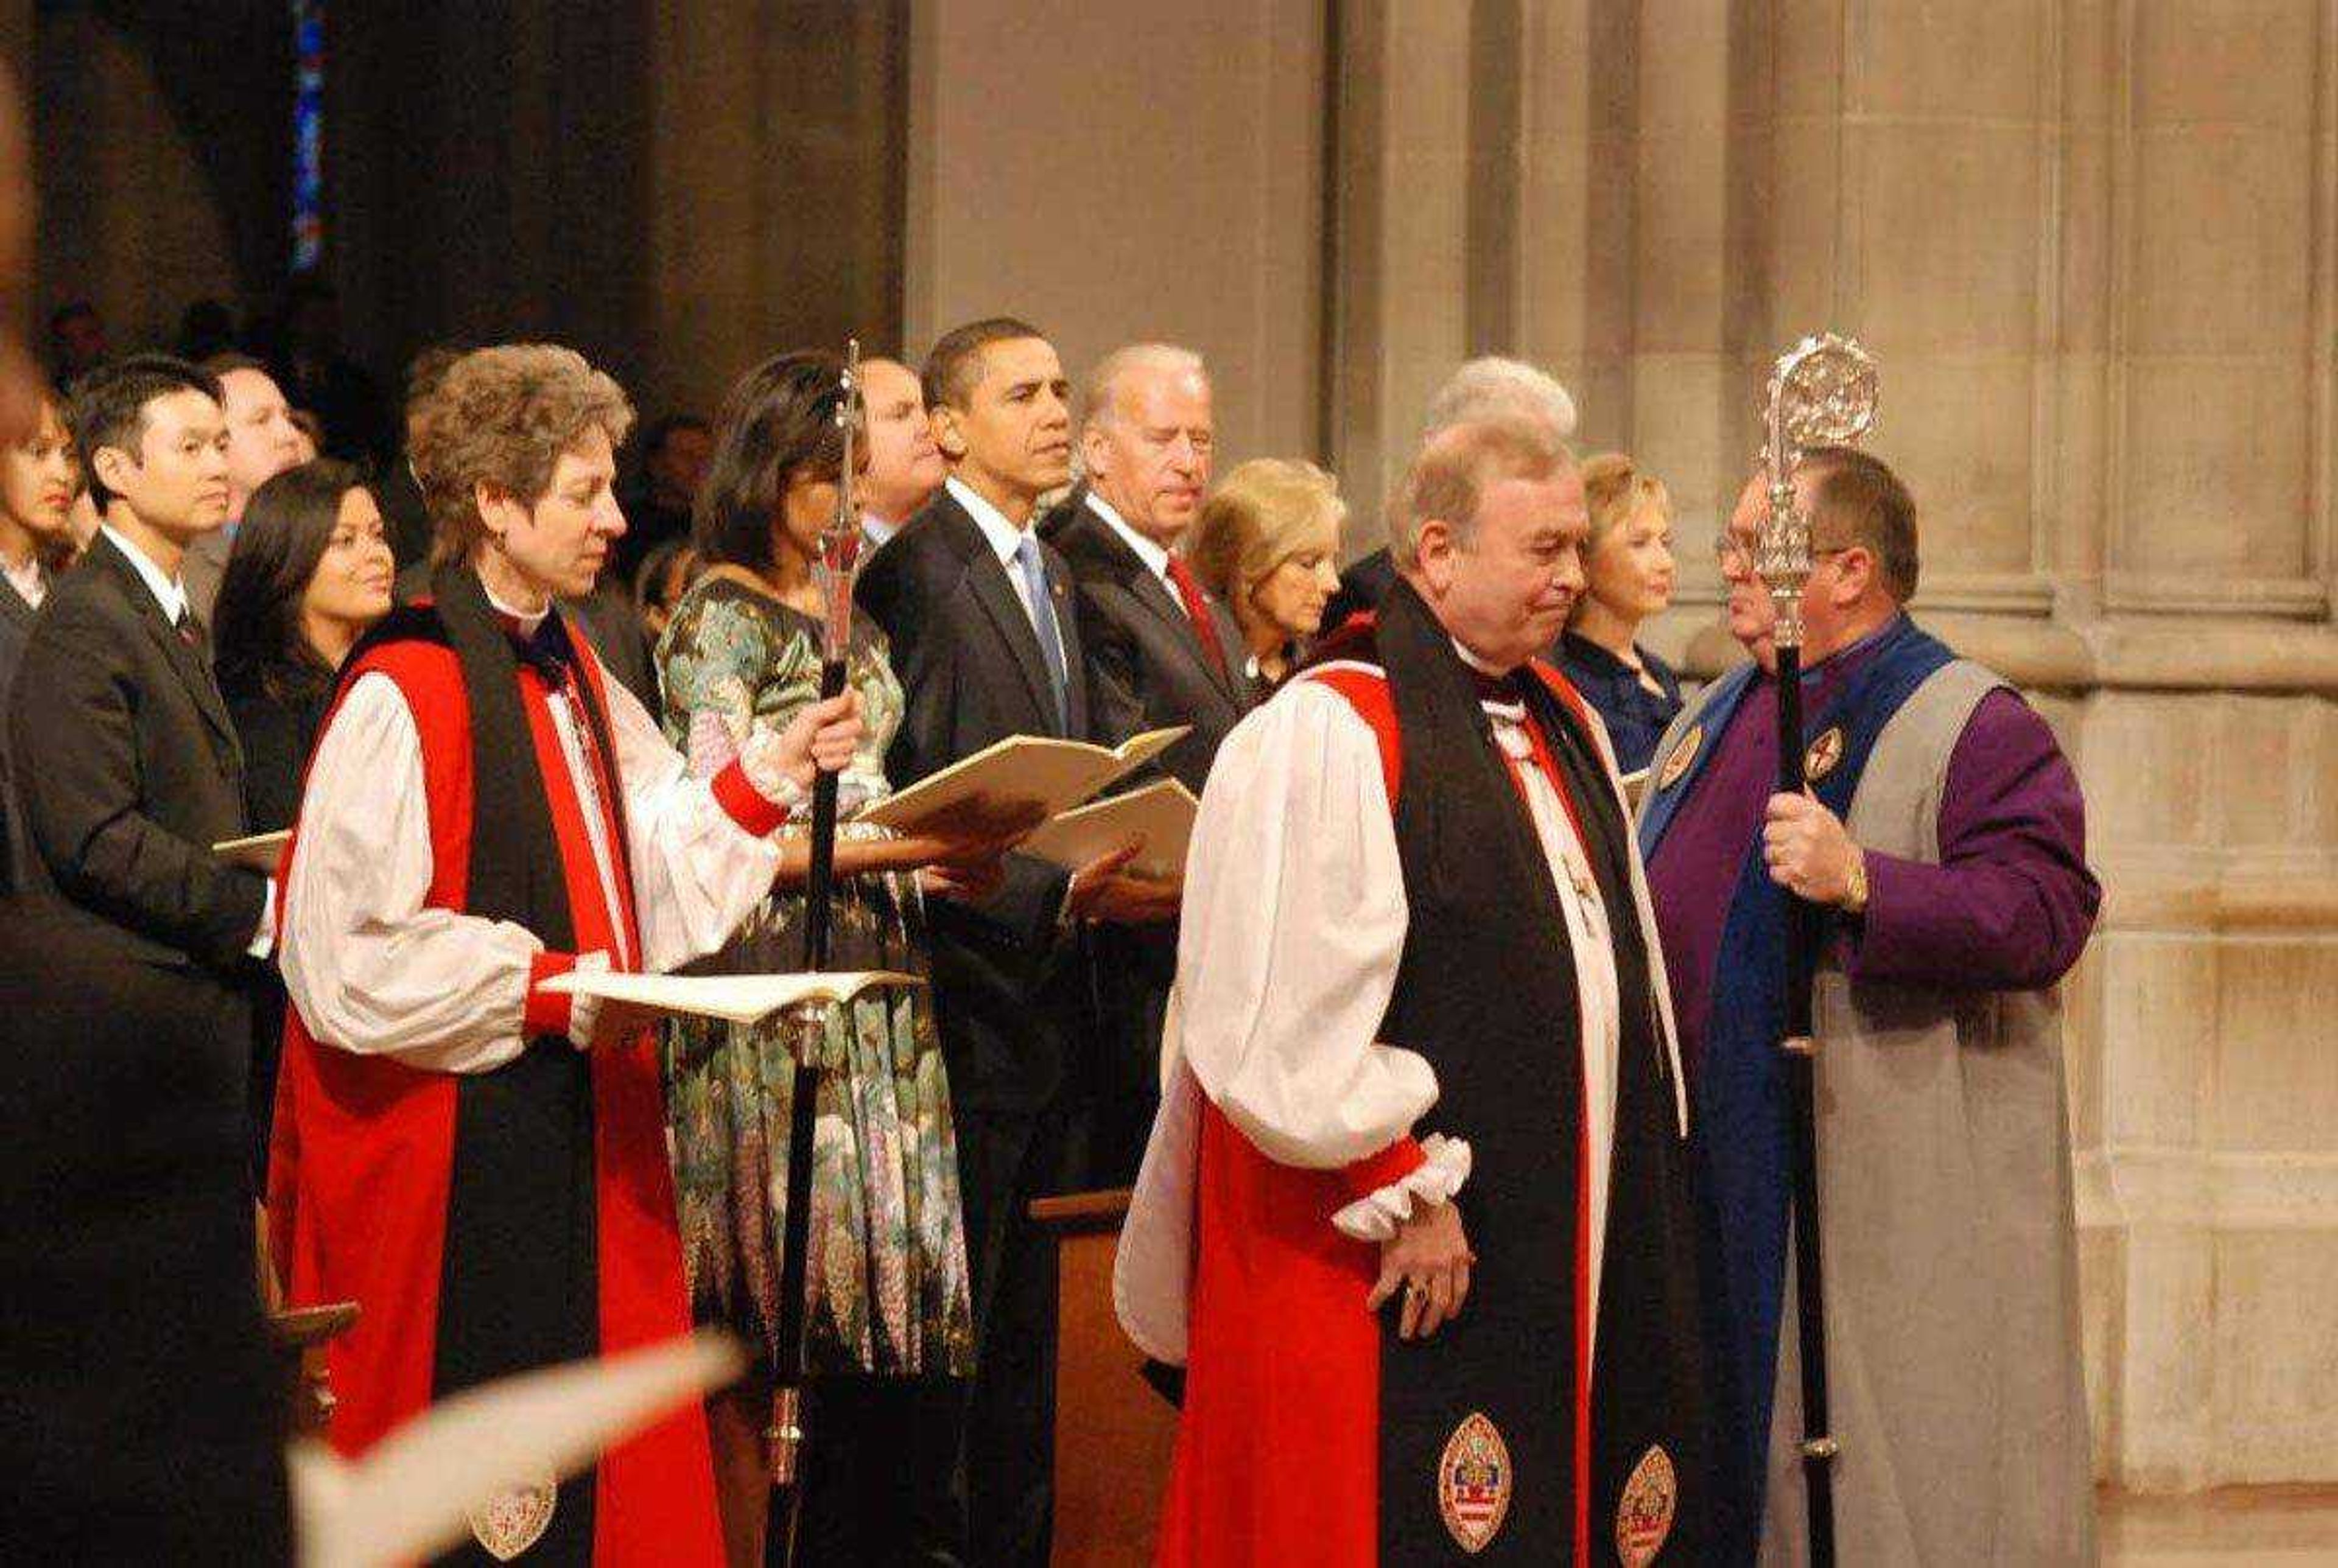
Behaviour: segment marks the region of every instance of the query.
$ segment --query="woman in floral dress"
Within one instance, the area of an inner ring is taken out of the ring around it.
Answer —
[[[974,1341],[948,1086],[926,989],[872,991],[828,1013],[818,1096],[809,1237],[805,1364],[815,1383],[803,1526],[810,1560],[878,1563],[955,1534],[947,1499],[955,1380],[969,1372]],[[701,775],[719,771],[755,726],[781,727],[818,695],[824,628],[822,598],[811,568],[818,534],[834,513],[842,444],[834,421],[840,366],[832,355],[796,352],[752,369],[732,392],[695,525],[704,573],[675,606],[656,651],[668,733]],[[770,1494],[765,1439],[776,1342],[793,1068],[782,1016],[750,1026],[695,1019],[668,1027],[668,1110],[687,1277],[699,1320],[732,1328],[761,1351],[756,1372],[710,1409],[732,1562],[760,1563]],[[926,973],[922,895],[947,887],[978,892],[997,876],[998,840],[900,837],[850,819],[889,790],[882,761],[902,714],[902,695],[879,631],[856,614],[847,670],[861,705],[865,740],[841,780],[831,945],[834,968]],[[806,848],[794,846],[771,895],[704,972],[788,972],[802,965]]]

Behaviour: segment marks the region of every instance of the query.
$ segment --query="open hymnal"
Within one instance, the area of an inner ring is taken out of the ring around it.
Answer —
[[[1058,815],[1037,828],[1019,848],[1073,871],[1117,848],[1133,837],[1141,838],[1143,846],[1125,869],[1135,876],[1182,883],[1189,842],[1199,803],[1178,779],[1163,779],[1126,794],[1110,797]]]
[[[375,1568],[427,1559],[466,1542],[500,1499],[532,1499],[548,1520],[554,1483],[585,1467],[604,1449],[736,1377],[744,1364],[743,1351],[727,1335],[704,1331],[624,1354],[535,1371],[469,1389],[444,1398],[350,1462],[313,1441],[297,1441],[287,1452],[299,1562],[302,1568]]]
[[[653,975],[578,969],[550,976],[537,983],[538,990],[607,999],[670,1014],[702,1016],[750,1024],[774,1012],[804,1003],[833,1004],[850,1000],[871,986],[923,985],[919,977],[890,971],[744,975]]]
[[[211,847],[213,855],[231,863],[266,874],[273,875],[283,848],[291,838],[291,830],[287,828],[214,843]]]
[[[918,832],[968,812],[1007,821],[1022,815],[1044,821],[1076,807],[1166,750],[1190,731],[1188,725],[1140,733],[1115,748],[1061,739],[1024,735],[1012,736],[928,777],[862,812],[858,819],[905,832]]]

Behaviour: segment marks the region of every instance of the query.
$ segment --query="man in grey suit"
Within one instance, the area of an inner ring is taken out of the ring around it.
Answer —
[[[290,405],[275,381],[259,361],[239,353],[214,355],[201,367],[220,383],[228,431],[228,509],[225,525],[195,536],[187,548],[182,572],[193,613],[205,627],[209,626],[232,539],[252,492],[276,475],[300,463],[307,455],[301,434],[291,419]]]
[[[1193,732],[1164,754],[1158,766],[1198,797],[1220,744],[1249,705],[1250,684],[1241,676],[1244,645],[1229,611],[1206,593],[1176,548],[1197,516],[1212,474],[1214,436],[1210,381],[1199,355],[1168,344],[1139,342],[1107,354],[1087,378],[1080,441],[1087,484],[1041,526],[1072,569],[1081,635],[1097,689],[1129,716],[1125,728],[1191,727]],[[1099,1028],[1090,1065],[1095,1109],[1087,1182],[1101,1189],[1133,1183],[1157,1104],[1160,1034],[1175,965],[1177,926],[1171,924],[1097,931]]]

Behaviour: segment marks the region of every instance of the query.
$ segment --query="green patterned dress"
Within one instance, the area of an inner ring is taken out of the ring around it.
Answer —
[[[972,1360],[971,1318],[955,1141],[947,1078],[927,990],[894,989],[830,1010],[818,1097],[809,1252],[806,1367],[814,1374],[966,1375]],[[732,1327],[771,1355],[776,1343],[793,1067],[779,1020],[746,1026],[697,1019],[669,1024],[665,1043],[669,1122],[687,1278],[698,1320]],[[702,777],[726,765],[753,725],[781,728],[818,693],[820,628],[814,619],[732,579],[707,577],[682,598],[656,650],[668,734]],[[832,919],[832,965],[841,970],[888,969],[924,975],[928,965],[919,893],[909,873],[840,878]],[[840,784],[843,816],[888,791],[881,761],[901,719],[903,699],[880,632],[856,617],[848,676],[861,699],[866,738]],[[777,890],[698,972],[787,972],[801,967],[805,901],[801,891]]]

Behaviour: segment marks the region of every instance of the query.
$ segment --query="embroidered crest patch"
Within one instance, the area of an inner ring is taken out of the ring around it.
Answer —
[[[1841,761],[1844,746],[1844,735],[1840,726],[1829,728],[1813,740],[1805,753],[1805,779],[1813,783],[1828,776]]]
[[[1675,1519],[1678,1501],[1678,1483],[1675,1465],[1661,1446],[1647,1449],[1626,1483],[1618,1505],[1616,1527],[1617,1554],[1626,1568],[1646,1568],[1659,1554]]]
[[[1678,781],[1695,760],[1704,738],[1704,728],[1701,724],[1693,726],[1666,761],[1656,781],[1656,788],[1660,790],[1670,788]]]
[[[557,1494],[557,1483],[549,1476],[501,1491],[473,1505],[466,1514],[476,1541],[499,1562],[509,1562],[527,1550],[545,1535],[554,1513]]]
[[[1454,1430],[1439,1460],[1437,1482],[1440,1514],[1450,1534],[1464,1552],[1474,1554],[1484,1549],[1503,1524],[1512,1494],[1513,1475],[1506,1443],[1489,1418],[1481,1412],[1473,1412]]]

